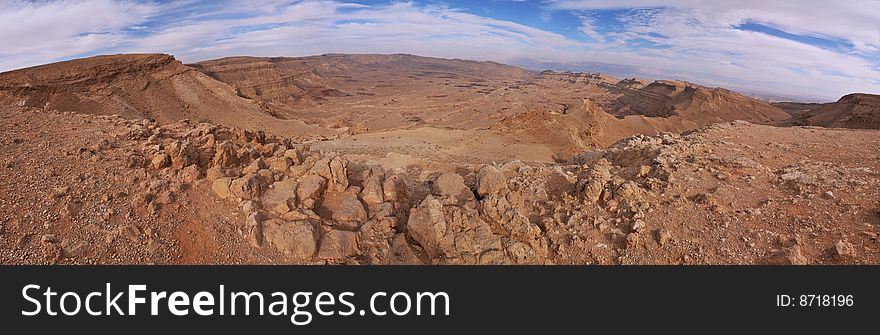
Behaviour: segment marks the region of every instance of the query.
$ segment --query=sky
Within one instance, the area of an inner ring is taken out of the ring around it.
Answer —
[[[497,0],[482,1],[436,0],[408,1],[329,1],[227,0],[137,1],[119,0],[14,1],[0,0],[0,71],[101,54],[130,53],[170,53],[185,63],[236,55],[273,56],[302,56],[329,53],[406,53],[426,56],[495,61],[537,69],[580,70],[597,67],[658,79],[678,79],[752,93],[801,97],[805,100],[830,101],[852,92],[880,93],[880,0],[743,0],[739,1],[661,0],[547,0],[525,1]]]

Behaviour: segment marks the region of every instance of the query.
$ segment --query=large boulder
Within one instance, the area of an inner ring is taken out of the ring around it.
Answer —
[[[289,222],[285,222],[278,220],[270,220],[263,223],[263,235],[265,240],[280,251],[291,256],[295,259],[300,260],[308,260],[314,255],[317,249],[317,233],[313,224],[307,221]]]
[[[485,165],[477,172],[477,193],[481,198],[493,194],[498,194],[508,190],[507,182],[507,178],[501,170],[493,166]]]
[[[385,202],[381,181],[379,176],[371,176],[364,181],[364,188],[361,193],[361,197],[365,203],[370,204],[379,204]]]
[[[194,164],[198,164],[199,160],[199,152],[197,148],[188,141],[173,141],[166,149],[166,151],[171,157],[172,168],[179,169]]]
[[[220,166],[218,167],[228,168],[236,166],[238,163],[238,157],[233,143],[229,141],[223,141],[220,145],[216,147],[214,156],[212,161],[214,166]]]
[[[363,205],[354,193],[348,191],[344,192],[329,192],[324,195],[324,199],[322,203],[322,209],[326,210],[331,215],[332,219],[344,225],[352,228],[356,228],[367,219],[367,214]]]
[[[475,210],[466,207],[450,206],[443,206],[439,199],[430,195],[423,200],[421,204],[411,210],[407,227],[407,231],[411,238],[420,244],[430,258],[440,263],[465,264],[480,264],[504,262],[501,241],[501,237],[493,234],[489,225],[480,218]]]
[[[319,175],[309,174],[299,179],[299,184],[296,191],[298,198],[303,206],[310,209],[314,207],[322,192],[326,183],[325,179]]]
[[[444,173],[435,180],[433,187],[433,191],[434,195],[453,198],[458,200],[461,203],[476,201],[474,195],[468,187],[464,183],[464,179],[460,175],[453,173]]]
[[[387,178],[383,181],[382,185],[383,197],[384,201],[388,201],[392,202],[397,201],[401,201],[405,195],[405,189],[402,184],[404,183],[399,176],[395,175]]]
[[[610,172],[611,166],[610,162],[603,158],[592,165],[586,177],[579,182],[578,187],[579,190],[583,195],[586,201],[596,203],[600,200],[606,185],[611,180],[612,176]]]
[[[323,235],[321,241],[320,248],[318,252],[318,257],[322,259],[335,260],[339,260],[354,256],[358,254],[359,250],[357,238],[357,233],[348,231],[338,230],[332,230]]]
[[[265,208],[273,210],[283,215],[296,207],[297,199],[296,190],[298,186],[298,182],[293,179],[287,179],[273,183],[272,188],[268,189],[260,199],[261,202]]]
[[[264,193],[267,188],[267,185],[263,178],[256,174],[251,173],[231,181],[229,188],[231,193],[237,197],[242,199],[249,200],[257,199]]]

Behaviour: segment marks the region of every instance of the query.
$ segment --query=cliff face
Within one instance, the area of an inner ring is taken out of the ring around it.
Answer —
[[[581,73],[542,71],[536,79],[536,83],[562,91],[580,90],[591,95],[592,100],[610,114],[620,117],[631,115],[664,118],[674,116],[685,118],[702,125],[710,123],[738,120],[744,120],[752,122],[764,122],[787,119],[788,115],[781,109],[762,101],[720,88],[710,88],[682,81],[661,80],[648,82],[634,78],[621,80],[598,73]]]
[[[383,55],[358,54],[354,55],[331,54],[327,55],[304,57],[232,57],[206,61],[191,65],[204,73],[235,88],[240,95],[264,103],[277,117],[292,117],[291,107],[312,106],[327,98],[350,96],[357,93],[348,89],[351,83],[361,81],[364,73],[374,73],[374,78],[383,77],[413,77],[442,74],[453,76],[461,75],[487,79],[528,80],[533,77],[528,71],[515,67],[497,63],[423,57],[403,54]]]
[[[825,104],[810,105],[805,107],[811,107],[804,111],[795,115],[790,119],[780,123],[781,125],[796,126],[815,126],[841,128],[868,129],[880,129],[880,95],[867,94],[861,93],[854,93],[842,97],[837,102]]]
[[[700,123],[709,123],[739,120],[754,122],[763,122],[781,120],[789,117],[784,111],[763,101],[752,98],[722,88],[710,88],[690,83],[679,81],[656,81],[641,88],[627,90],[617,100],[624,115],[633,114],[654,117],[667,117],[675,115],[687,118]]]
[[[128,118],[149,118],[165,123],[188,119],[196,122],[205,121],[252,129],[265,130],[291,135],[297,135],[265,113],[257,102],[237,94],[235,89],[177,61],[173,56],[161,54],[99,56],[0,73],[0,103],[17,106],[91,114],[112,115],[116,114]],[[326,131],[302,128],[301,123],[292,128],[299,130],[314,130],[321,134]]]

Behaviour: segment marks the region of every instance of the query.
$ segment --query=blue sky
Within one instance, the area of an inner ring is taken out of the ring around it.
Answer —
[[[590,64],[616,64],[602,69],[629,69],[622,72],[646,77],[680,79],[749,92],[795,96],[816,100],[833,100],[849,92],[880,93],[880,0],[863,0],[839,2],[816,0],[709,1],[689,0],[617,0],[471,1],[449,0],[393,1],[320,1],[234,0],[222,1],[190,0],[176,1],[70,0],[62,1],[0,1],[0,71],[97,54],[140,52],[167,52],[186,62],[236,55],[277,56],[300,56],[335,52],[348,53],[409,53],[429,56],[499,61],[512,64],[561,69],[590,69]]]

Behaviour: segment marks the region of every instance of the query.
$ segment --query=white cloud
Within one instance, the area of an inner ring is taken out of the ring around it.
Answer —
[[[870,60],[865,54],[878,54],[880,46],[880,1],[821,2],[817,1],[685,1],[641,0],[599,1],[557,1],[552,4],[556,8],[581,13],[604,9],[649,8],[654,10],[628,11],[618,19],[627,25],[625,31],[607,34],[614,41],[594,46],[593,50],[602,50],[596,57],[603,61],[658,67],[683,78],[705,83],[714,82],[720,85],[749,89],[757,87],[776,93],[791,93],[828,99],[833,99],[847,93],[861,91],[880,92],[880,59]],[[832,50],[758,32],[738,30],[733,27],[747,22],[756,22],[794,34],[849,41],[856,50]],[[634,49],[623,47],[624,41],[636,37],[672,46],[666,49]],[[658,33],[669,38],[654,37],[647,33]],[[587,20],[583,25],[589,29],[594,22]]]

